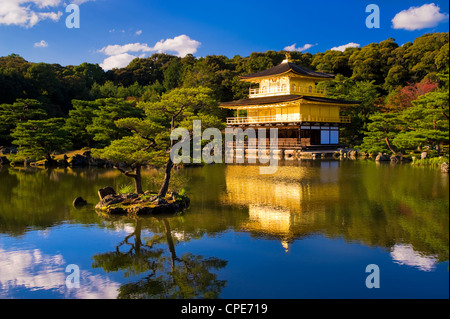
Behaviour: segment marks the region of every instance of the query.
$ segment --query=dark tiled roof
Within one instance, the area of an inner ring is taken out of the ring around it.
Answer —
[[[308,96],[302,96],[303,99],[314,102],[322,102],[340,104],[359,104],[362,102],[358,101],[351,101],[339,99],[334,99],[322,97]]]
[[[255,98],[243,99],[229,102],[225,102],[221,103],[221,106],[240,106],[251,105],[268,104],[286,102],[290,101],[294,101],[302,98],[302,96],[296,95],[280,95],[276,96],[271,96],[267,97]]]
[[[255,73],[242,76],[239,78],[246,79],[261,77],[272,76],[282,74],[291,71],[297,74],[302,75],[313,77],[322,78],[334,78],[334,75],[310,70],[294,64],[290,62],[284,62],[269,69]]]
[[[344,100],[321,97],[306,96],[298,95],[280,95],[278,96],[271,96],[267,97],[255,98],[244,99],[228,102],[224,102],[219,105],[222,107],[228,107],[243,106],[258,105],[279,103],[295,101],[296,100],[303,99],[308,101],[338,104],[360,104],[356,101],[348,101]]]

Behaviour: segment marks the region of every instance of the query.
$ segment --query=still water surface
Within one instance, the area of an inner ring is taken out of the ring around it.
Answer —
[[[370,161],[303,161],[283,164],[275,175],[259,175],[259,166],[215,165],[176,171],[173,186],[185,185],[191,200],[191,207],[181,215],[139,218],[116,217],[108,218],[98,215],[93,208],[98,200],[97,189],[109,185],[118,188],[130,181],[115,170],[97,169],[61,169],[49,170],[17,168],[0,168],[0,298],[363,298],[449,298],[449,176],[436,170],[405,165],[380,165]],[[368,264],[377,264],[380,270],[380,288],[367,289],[366,283]],[[79,267],[79,288],[69,288],[66,284],[68,264]],[[153,171],[146,171],[144,180],[147,188],[157,187],[152,181],[160,176]],[[77,195],[87,199],[89,205],[81,209],[72,208],[72,201]]]

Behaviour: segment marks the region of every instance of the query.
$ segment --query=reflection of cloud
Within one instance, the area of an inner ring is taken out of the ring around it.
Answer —
[[[411,245],[395,244],[391,249],[391,255],[395,263],[402,265],[406,265],[416,267],[420,270],[425,271],[432,271],[436,268],[437,258],[434,256],[428,256],[414,250]]]
[[[74,294],[73,298],[82,299],[116,299],[120,285],[119,283],[111,281],[107,278],[100,275],[92,274],[87,271],[81,271],[80,288],[71,290]]]
[[[11,290],[19,288],[24,288],[29,291],[46,290],[52,290],[65,298],[80,298],[84,299],[95,298],[116,298],[118,289],[120,284],[112,281],[100,275],[94,274],[87,271],[81,271],[80,278],[80,288],[74,289],[67,289],[65,282],[66,278],[69,273],[65,272],[66,263],[62,255],[58,254],[53,256],[44,254],[38,249],[7,251],[0,248],[0,298],[11,298]]]
[[[60,290],[61,284],[65,284],[65,274],[63,266],[64,263],[61,255],[47,256],[42,254],[38,249],[19,251],[5,251],[0,249],[0,288],[0,297],[7,297],[4,293],[13,288],[19,287],[23,287],[31,291],[35,291],[41,289],[55,289]]]

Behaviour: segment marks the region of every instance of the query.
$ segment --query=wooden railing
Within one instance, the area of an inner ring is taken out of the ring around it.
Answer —
[[[250,148],[257,149],[259,145],[264,148],[268,149],[272,147],[302,147],[304,141],[300,141],[296,138],[277,138],[276,143],[270,139],[266,139],[266,144],[260,145],[258,139],[249,139],[240,143],[235,141],[224,144],[230,149],[237,149],[242,148],[246,149]],[[300,140],[305,140],[304,138]],[[309,145],[309,142],[306,144]]]
[[[351,123],[350,116],[329,117],[323,116],[312,116],[308,115],[304,116],[301,114],[293,114],[291,115],[286,115],[259,116],[251,117],[233,117],[227,118],[227,124],[233,125],[242,124],[261,124],[299,122],[310,122],[343,123]]]
[[[293,88],[292,86],[291,88],[287,87],[276,87],[250,88],[249,91],[249,98],[260,97],[271,96],[275,95],[294,94],[301,94],[313,96],[325,96],[326,92],[325,89],[321,89],[312,87],[304,87],[300,86]]]

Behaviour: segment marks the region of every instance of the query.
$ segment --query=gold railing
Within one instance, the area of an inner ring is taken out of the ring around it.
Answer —
[[[260,97],[290,94],[303,94],[313,96],[325,96],[326,92],[325,89],[321,89],[312,87],[305,87],[299,86],[294,88],[284,87],[277,87],[249,88],[249,98]]]
[[[233,117],[227,118],[227,124],[258,124],[275,123],[298,122],[316,122],[339,123],[350,123],[351,121],[350,116],[328,117],[320,116],[316,116],[297,114],[291,115],[278,115],[266,116],[244,117]]]

